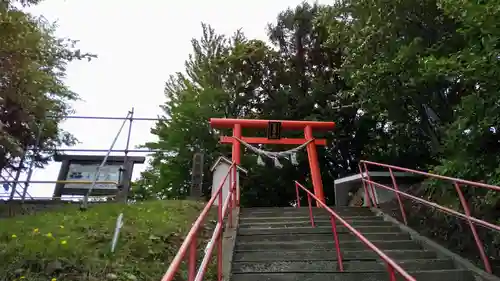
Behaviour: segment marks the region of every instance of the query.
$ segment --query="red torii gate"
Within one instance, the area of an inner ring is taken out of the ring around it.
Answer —
[[[241,149],[239,141],[236,138],[240,139],[250,144],[273,144],[300,145],[310,141],[307,145],[307,150],[313,186],[315,195],[323,202],[325,202],[321,176],[318,160],[316,145],[326,145],[326,139],[314,139],[313,134],[313,130],[332,130],[335,126],[335,122],[303,121],[279,120],[264,120],[240,119],[210,118],[210,126],[213,128],[232,128],[233,133],[233,137],[223,136],[220,138],[221,143],[232,144],[232,161],[239,165],[241,162]],[[258,137],[242,137],[242,128],[268,128],[268,138]],[[304,138],[281,138],[281,129],[288,130],[304,130]],[[237,202],[239,205],[239,190],[237,190]]]

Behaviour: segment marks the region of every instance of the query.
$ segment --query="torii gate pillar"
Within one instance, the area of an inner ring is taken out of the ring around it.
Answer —
[[[239,119],[210,118],[210,124],[212,128],[233,128],[233,137],[221,136],[221,143],[228,143],[232,144],[232,161],[239,165],[241,162],[241,147],[239,142],[236,138],[241,139],[250,144],[275,144],[298,145],[311,141],[306,147],[307,151],[314,191],[314,194],[323,202],[325,202],[321,176],[316,147],[318,145],[326,145],[326,140],[322,139],[314,139],[313,130],[332,130],[335,126],[335,122],[303,121],[279,120],[261,120]],[[242,128],[267,128],[271,130],[271,123],[278,124],[276,133],[271,137],[268,131],[268,138],[250,137],[242,137]],[[281,129],[296,130],[304,130],[304,139],[291,138],[281,138],[280,133]],[[239,206],[240,191],[238,186],[236,192],[236,201]],[[319,208],[319,203],[316,204]]]
[[[232,141],[232,161],[238,165],[242,164],[241,163],[241,145],[237,139],[233,138]],[[234,124],[233,133],[233,137],[235,137],[241,139],[242,135],[242,128],[241,124]]]

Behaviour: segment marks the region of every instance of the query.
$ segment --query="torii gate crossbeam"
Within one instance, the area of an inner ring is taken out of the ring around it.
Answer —
[[[234,138],[238,138],[248,143],[255,144],[274,144],[297,145],[303,144],[308,141],[313,140],[306,146],[313,185],[315,194],[320,200],[324,202],[324,194],[316,147],[318,145],[326,145],[326,140],[322,139],[314,139],[313,130],[332,130],[335,126],[335,122],[303,121],[281,120],[264,120],[242,119],[210,118],[210,124],[212,128],[231,128],[233,132],[233,137],[221,136],[221,143],[232,144],[232,161],[239,165],[241,162],[241,147],[239,141]],[[242,128],[268,128],[271,123],[279,123],[280,129],[289,130],[304,130],[304,138],[281,138],[280,136],[276,139],[253,137],[242,137]],[[239,206],[239,186],[236,191],[237,195],[237,203]]]

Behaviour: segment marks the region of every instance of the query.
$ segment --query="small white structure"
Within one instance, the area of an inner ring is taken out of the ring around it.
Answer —
[[[229,159],[221,156],[217,160],[213,165],[210,170],[213,174],[212,181],[212,195],[213,197],[220,185],[226,176],[232,163]],[[224,183],[222,190],[223,201],[226,200],[229,193],[230,181],[229,175],[227,179]],[[239,194],[239,172],[248,173],[248,171],[238,165],[236,175],[236,189],[237,197]],[[217,198],[213,205],[218,205],[219,203]]]
[[[335,205],[338,206],[350,206],[355,205],[364,206],[368,206],[368,196],[364,191],[362,179],[368,177],[365,171],[363,175],[357,174],[338,179],[334,181]],[[404,192],[410,188],[412,184],[419,183],[423,180],[421,176],[405,172],[392,172],[397,181],[399,190]],[[372,181],[391,187],[393,187],[392,180],[389,172],[381,171],[369,171],[369,175]],[[396,198],[395,192],[374,186],[375,199],[377,203],[382,203],[390,201]],[[368,190],[371,194],[371,189]]]

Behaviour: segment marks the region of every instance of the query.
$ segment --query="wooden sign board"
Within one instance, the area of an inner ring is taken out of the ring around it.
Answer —
[[[281,139],[281,122],[276,122],[270,121],[268,125],[267,134],[267,138],[271,140],[277,140]]]

